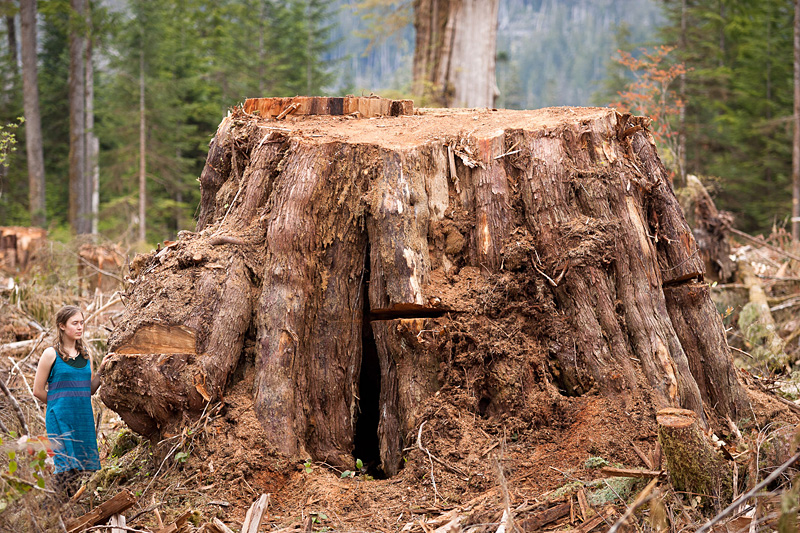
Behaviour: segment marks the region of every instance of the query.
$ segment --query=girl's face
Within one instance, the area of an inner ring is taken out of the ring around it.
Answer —
[[[84,325],[84,318],[82,313],[76,313],[69,318],[68,318],[65,325],[61,325],[60,327],[66,337],[74,341],[81,338],[82,336]]]

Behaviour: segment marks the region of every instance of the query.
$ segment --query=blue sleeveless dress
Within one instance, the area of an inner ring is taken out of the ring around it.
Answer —
[[[76,366],[67,363],[57,354],[48,379],[46,418],[46,429],[54,453],[55,473],[77,470],[100,470],[100,465],[91,400],[91,367],[87,358],[79,357],[76,361]],[[84,365],[76,369],[82,360]]]

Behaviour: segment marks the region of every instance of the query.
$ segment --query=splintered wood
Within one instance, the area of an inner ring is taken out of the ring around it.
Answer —
[[[101,522],[113,516],[121,513],[135,504],[136,500],[132,493],[128,490],[124,490],[116,495],[112,498],[88,513],[68,523],[66,527],[68,533],[76,533]]]

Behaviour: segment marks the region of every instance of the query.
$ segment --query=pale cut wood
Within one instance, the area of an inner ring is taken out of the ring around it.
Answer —
[[[231,529],[226,526],[222,521],[215,517],[210,523],[205,524],[205,530],[209,533],[234,533]]]
[[[19,341],[0,345],[0,353],[13,351],[33,345],[40,341],[38,339],[28,339],[30,340]]]
[[[192,354],[196,353],[196,333],[186,326],[173,326],[157,324],[149,324],[138,329],[130,340],[113,351],[118,354],[149,354],[154,353],[171,354],[188,353]]]
[[[773,317],[762,285],[749,263],[742,261],[739,265],[737,274],[748,288],[749,292],[749,302],[740,310],[738,324],[742,335],[748,344],[750,353],[758,362],[765,363],[773,370],[780,370],[787,364],[788,358],[785,352],[785,342],[778,334],[778,329]]]
[[[360,118],[369,118],[381,116],[396,116],[413,114],[413,100],[394,100],[382,98],[376,96],[366,97],[299,97],[253,98],[245,100],[244,112],[267,118],[274,118],[279,120],[289,115],[299,116],[310,115],[330,115],[335,116],[354,115]]]
[[[634,477],[638,478],[653,477],[660,477],[666,474],[664,471],[621,468],[607,467],[602,467],[599,471],[600,474],[607,477]]]
[[[586,521],[589,517],[590,513],[590,506],[586,494],[585,488],[581,488],[577,493],[577,497],[581,514],[582,521]]]
[[[67,533],[76,533],[88,527],[99,523],[114,515],[119,514],[131,507],[136,503],[136,499],[130,491],[124,490],[91,511],[71,521],[66,525]]]
[[[157,530],[156,533],[177,533],[182,530],[184,525],[192,514],[192,511],[187,510],[177,519],[169,525],[163,528]]]
[[[247,512],[242,527],[242,533],[257,533],[260,527],[269,502],[270,494],[262,494],[250,507]]]
[[[110,517],[108,525],[113,526],[122,526],[122,528],[117,528],[115,527],[110,530],[110,533],[125,533],[126,519],[124,515],[120,514],[117,514]]]

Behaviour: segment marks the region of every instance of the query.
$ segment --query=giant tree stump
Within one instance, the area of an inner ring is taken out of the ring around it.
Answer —
[[[223,120],[214,138],[201,179],[202,199],[196,232],[183,234],[176,244],[136,260],[125,317],[109,339],[110,356],[101,396],[136,431],[152,436],[175,430],[184,417],[198,416],[206,402],[220,400],[240,363],[255,365],[254,406],[271,446],[289,456],[351,467],[355,448],[369,432],[386,475],[400,469],[402,448],[413,442],[423,404],[446,382],[474,392],[474,410],[485,417],[523,409],[536,412],[537,389],[568,396],[600,393],[621,403],[643,400],[655,408],[682,407],[696,412],[701,424],[709,424],[704,412],[734,418],[747,407],[747,398],[736,377],[720,321],[703,280],[704,269],[644,120],[603,108],[555,108],[536,111],[419,110],[413,115],[356,120],[342,117],[291,117],[278,121],[237,111]]]

